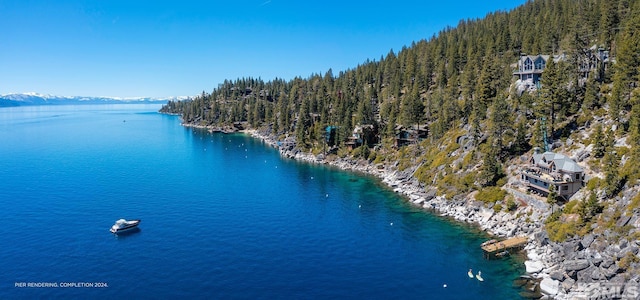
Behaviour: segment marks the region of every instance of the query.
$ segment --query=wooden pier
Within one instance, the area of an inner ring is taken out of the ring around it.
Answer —
[[[527,237],[515,237],[502,241],[497,241],[492,243],[484,244],[481,247],[484,253],[485,258],[489,258],[493,255],[496,255],[504,252],[505,251],[509,251],[523,247],[527,243],[528,239]]]

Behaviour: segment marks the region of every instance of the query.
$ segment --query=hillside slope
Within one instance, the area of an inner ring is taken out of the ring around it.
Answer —
[[[161,111],[181,114],[185,125],[218,128],[244,127],[254,129],[264,138],[283,142],[282,152],[290,156],[328,162],[377,174],[411,195],[411,201],[427,208],[434,208],[463,221],[477,222],[484,228],[501,236],[530,235],[528,271],[543,279],[541,285],[546,292],[561,298],[579,297],[587,291],[630,296],[640,291],[640,260],[638,254],[640,231],[640,88],[640,2],[619,0],[537,0],[510,11],[492,13],[482,19],[461,21],[457,27],[445,29],[429,40],[423,40],[335,76],[332,70],[303,79],[265,81],[248,77],[222,83],[210,93],[204,92],[192,101],[171,101]],[[568,199],[529,194],[524,187],[519,173],[536,149],[547,148],[577,160],[586,173],[585,187]],[[514,76],[519,61],[526,54],[549,56],[540,83],[523,88],[523,81]]]

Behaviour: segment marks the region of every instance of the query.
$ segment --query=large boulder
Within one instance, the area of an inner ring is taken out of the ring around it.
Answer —
[[[605,257],[604,259],[603,257],[603,261],[600,266],[602,268],[608,268],[616,262],[609,257]]]
[[[555,271],[550,273],[550,278],[551,278],[558,281],[563,281],[564,279],[564,273],[561,271]]]
[[[604,259],[603,259],[601,254],[596,252],[596,253],[593,254],[592,257],[591,261],[594,266],[599,267],[601,263],[602,263]]]
[[[581,243],[578,241],[569,241],[562,244],[563,251],[564,255],[567,259],[572,259],[576,257],[576,253],[580,250],[581,250]]]
[[[610,265],[607,269],[603,270],[603,273],[608,280],[609,280],[614,277],[619,273],[620,273],[624,270],[614,263],[615,264]]]
[[[593,268],[593,271],[591,273],[591,279],[595,281],[597,281],[603,279],[604,276],[599,268]]]
[[[571,278],[567,278],[562,282],[561,286],[565,291],[566,292],[567,292],[573,288],[576,281]]]
[[[525,261],[526,272],[531,274],[535,273],[539,273],[544,267],[543,263],[540,261]]]
[[[587,283],[595,281],[592,278],[593,273],[597,268],[594,266],[589,266],[589,267],[580,271],[570,271],[569,274],[573,274],[577,282]]]
[[[540,283],[540,288],[542,292],[551,296],[553,296],[557,295],[559,291],[560,285],[559,281],[553,279],[549,277],[545,277]]]
[[[582,248],[588,248],[594,240],[595,238],[593,234],[588,234],[584,236],[580,243],[581,243]]]
[[[574,260],[569,260],[564,262],[564,269],[567,271],[579,271],[587,268],[590,264],[588,260],[586,259],[578,259]]]
[[[436,191],[432,189],[428,189],[424,196],[427,201],[431,200],[436,197]]]

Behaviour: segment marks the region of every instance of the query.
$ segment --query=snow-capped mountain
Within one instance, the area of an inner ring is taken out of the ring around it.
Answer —
[[[117,97],[101,97],[79,96],[61,96],[28,92],[30,93],[17,93],[0,95],[0,107],[13,106],[42,105],[78,104],[102,104],[125,103],[162,103],[171,100],[185,100],[191,97],[185,96],[160,98],[144,97],[130,97],[125,98]]]

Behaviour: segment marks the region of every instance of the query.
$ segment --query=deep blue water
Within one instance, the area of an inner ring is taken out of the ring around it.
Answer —
[[[158,114],[159,105],[48,106],[0,108],[0,299],[53,298],[156,299],[160,298],[221,299],[515,299],[519,290],[512,288],[512,282],[524,269],[518,260],[486,261],[478,245],[488,237],[468,226],[452,222],[412,207],[374,178],[280,158],[276,150],[242,134],[223,135],[182,127],[177,117]],[[116,237],[107,230],[119,218],[142,219],[139,232]],[[107,287],[60,287],[71,282],[106,283]],[[468,268],[483,271],[484,283],[467,277]],[[57,283],[57,288],[19,287],[35,283]]]

